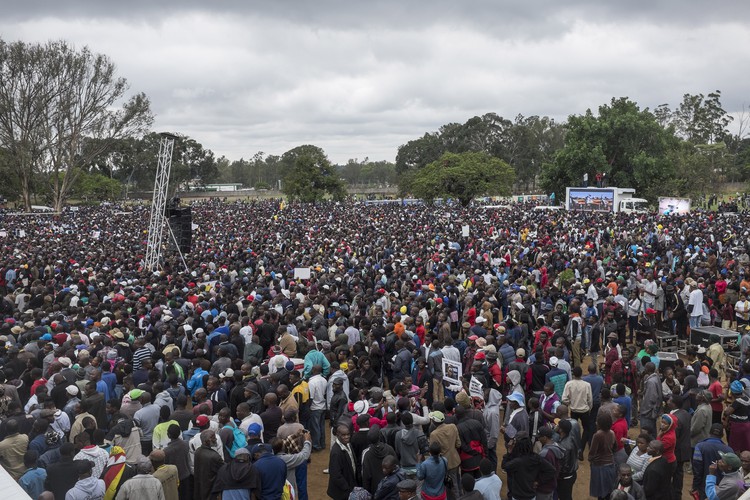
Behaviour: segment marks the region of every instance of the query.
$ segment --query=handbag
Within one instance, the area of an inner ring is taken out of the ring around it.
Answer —
[[[442,458],[446,470],[444,478],[444,486],[448,489],[453,489],[454,485],[452,476],[448,474],[447,460],[443,457]]]

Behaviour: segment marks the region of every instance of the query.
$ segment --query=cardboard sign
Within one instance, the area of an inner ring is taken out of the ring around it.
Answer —
[[[295,268],[294,271],[294,278],[297,279],[305,280],[310,279],[311,274],[310,269],[309,267],[305,268]]]
[[[460,385],[460,380],[462,373],[462,366],[460,362],[453,361],[445,358],[443,358],[442,362],[443,380],[448,382],[454,385]]]

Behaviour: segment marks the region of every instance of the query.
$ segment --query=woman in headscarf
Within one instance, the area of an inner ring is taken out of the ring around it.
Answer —
[[[730,391],[734,397],[734,402],[724,410],[724,423],[728,430],[728,444],[737,454],[750,449],[750,397],[744,392],[745,386],[742,382],[735,380],[730,385]]]
[[[114,500],[120,488],[125,481],[136,475],[135,469],[130,465],[126,463],[126,458],[124,449],[118,446],[113,446],[110,451],[110,455],[106,465],[102,474],[102,478],[105,483],[105,491],[104,500]]]
[[[672,414],[665,414],[661,416],[659,432],[657,439],[661,441],[663,445],[663,453],[662,455],[670,466],[672,471],[677,465],[675,452],[676,444],[676,430],[677,420]]]

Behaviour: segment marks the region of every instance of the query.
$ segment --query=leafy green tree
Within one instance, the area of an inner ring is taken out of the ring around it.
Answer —
[[[468,206],[474,197],[480,196],[509,195],[515,178],[515,172],[506,162],[482,152],[466,152],[462,153],[445,153],[436,161],[413,173],[410,177],[409,191],[415,196],[430,202],[437,198],[457,198],[462,205]]]
[[[344,182],[340,179],[335,167],[331,163],[321,148],[311,145],[302,145],[288,151],[281,156],[280,162],[283,174],[282,183],[282,190],[291,200],[305,202],[313,202],[321,200],[328,196],[336,200],[342,200],[346,195],[346,187]]]
[[[116,179],[108,177],[99,173],[91,173],[81,172],[77,177],[76,182],[71,191],[71,196],[77,199],[102,201],[115,199],[120,196],[122,189],[122,183]]]
[[[648,109],[641,110],[636,103],[626,98],[612,99],[611,104],[599,106],[597,117],[589,109],[583,116],[569,116],[564,148],[557,153],[554,162],[545,164],[542,173],[542,185],[547,191],[560,193],[565,186],[581,186],[583,173],[589,173],[589,179],[593,179],[597,172],[606,172],[609,185],[635,188],[639,194],[652,199],[664,193],[662,187],[675,177],[674,165],[670,162],[669,153],[679,146],[679,139],[670,131],[663,128]]]

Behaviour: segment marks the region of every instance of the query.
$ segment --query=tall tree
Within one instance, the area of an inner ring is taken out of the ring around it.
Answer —
[[[566,186],[580,186],[583,174],[587,172],[592,180],[598,171],[607,173],[609,185],[635,188],[641,195],[652,198],[664,193],[661,187],[675,176],[674,166],[669,160],[669,153],[679,146],[679,139],[659,125],[655,116],[647,109],[641,110],[636,103],[626,98],[612,99],[611,104],[599,106],[597,117],[589,110],[582,116],[570,116],[568,120],[565,147],[556,154],[554,162],[545,165],[542,174],[542,184],[549,192],[558,192]]]
[[[47,174],[52,202],[57,211],[61,209],[79,175],[92,159],[108,149],[116,139],[144,134],[153,121],[149,101],[143,93],[127,97],[128,85],[125,79],[117,76],[115,65],[104,55],[92,53],[88,48],[77,50],[60,40],[43,45],[18,42],[10,44],[0,43],[0,142],[11,150],[22,187],[24,203],[28,209],[30,204],[29,181],[37,170]]]
[[[311,145],[302,145],[288,151],[281,156],[280,163],[283,174],[282,183],[282,191],[292,200],[304,202],[312,202],[321,200],[328,196],[338,200],[343,199],[346,195],[346,188],[344,182],[339,178],[337,170],[331,163],[321,148]]]
[[[415,196],[431,202],[437,198],[451,198],[458,199],[463,206],[468,206],[476,196],[509,195],[515,178],[515,172],[506,162],[482,152],[465,152],[463,153],[445,153],[440,159],[413,173],[410,177],[409,191]]]

